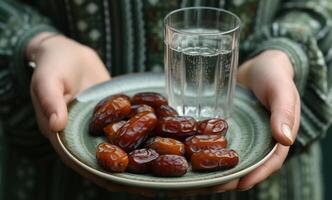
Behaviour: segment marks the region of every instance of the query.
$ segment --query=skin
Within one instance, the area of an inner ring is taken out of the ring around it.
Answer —
[[[111,191],[124,191],[142,194],[148,196],[154,196],[158,191],[144,189],[134,188],[111,183],[81,169],[74,162],[69,159],[61,149],[57,141],[55,132],[62,130],[66,125],[68,116],[67,111],[67,105],[78,93],[87,88],[98,83],[109,80],[110,76],[101,60],[93,50],[66,37],[59,35],[44,40],[50,33],[41,33],[33,38],[26,47],[26,56],[30,57],[37,47],[39,46],[36,59],[37,67],[33,74],[31,85],[31,95],[34,106],[39,127],[44,136],[48,138],[57,153],[67,166],[72,168],[84,177],[90,180],[98,185]],[[262,165],[247,175],[241,178],[222,185],[206,188],[192,190],[170,191],[165,191],[169,196],[188,195],[221,192],[232,190],[247,190],[264,180],[282,167],[289,150],[289,146],[293,143],[299,127],[300,115],[300,100],[298,92],[293,81],[294,74],[292,65],[287,55],[281,51],[277,50],[267,50],[263,52],[242,64],[238,72],[238,83],[251,90],[265,107],[271,111],[271,116],[270,123],[274,138],[278,143],[277,151]]]

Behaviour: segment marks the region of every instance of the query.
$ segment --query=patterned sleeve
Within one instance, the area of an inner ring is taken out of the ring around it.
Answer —
[[[300,130],[298,134],[296,144],[303,147],[315,140],[321,138],[325,133],[332,121],[332,96],[331,92],[332,78],[332,0],[287,0],[282,4],[273,23],[258,30],[253,33],[244,44],[244,48],[246,52],[253,52],[251,56],[268,49],[278,49],[287,53],[293,65],[295,73],[294,80],[301,96],[301,123]]]
[[[0,106],[0,110],[13,99],[15,94],[26,95],[29,91],[28,76],[24,53],[26,44],[32,37],[41,32],[48,31],[56,31],[51,25],[50,27],[48,20],[44,18],[27,6],[12,0],[1,0],[0,3]]]

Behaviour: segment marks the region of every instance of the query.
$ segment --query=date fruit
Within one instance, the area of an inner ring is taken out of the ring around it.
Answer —
[[[132,104],[134,105],[141,104],[145,104],[150,106],[156,109],[162,105],[166,105],[168,104],[167,99],[160,94],[155,92],[143,92],[135,94],[132,98]]]
[[[90,134],[96,136],[100,135],[104,132],[108,142],[103,142],[97,146],[96,157],[98,164],[107,171],[112,172],[122,172],[127,171],[133,173],[140,174],[151,173],[156,176],[165,177],[177,177],[185,175],[189,169],[188,161],[191,161],[192,171],[213,171],[225,169],[233,167],[237,165],[239,161],[239,156],[235,150],[226,149],[228,142],[225,136],[228,129],[228,123],[223,119],[217,118],[213,118],[197,121],[193,117],[187,116],[179,116],[178,111],[168,105],[167,99],[160,94],[155,92],[142,92],[136,94],[131,98],[123,94],[115,94],[105,98],[95,106],[89,126]]]
[[[235,166],[238,164],[239,160],[238,154],[234,150],[224,149],[207,149],[209,150],[205,150],[194,153],[191,157],[191,162],[193,171],[215,171],[217,170],[230,168]]]
[[[159,157],[159,155],[155,150],[151,149],[138,149],[133,151],[129,154],[129,162],[127,170],[128,171],[132,173],[143,174],[151,171],[151,162]]]
[[[129,152],[135,149],[146,140],[149,135],[154,129],[157,124],[157,118],[155,114],[150,112],[142,112],[129,119],[117,132],[113,138],[113,144],[117,145],[123,149],[127,152]]]
[[[116,122],[108,125],[103,129],[106,136],[109,142],[113,143],[113,138],[118,130],[127,122],[123,120],[123,121]]]
[[[90,134],[97,136],[102,134],[103,132],[103,128],[109,124],[119,121],[129,115],[131,111],[131,105],[128,96],[121,94],[116,94],[118,95],[114,95],[107,97],[97,104],[94,110],[92,118],[90,122],[89,127]]]
[[[188,165],[187,161],[183,156],[173,155],[161,155],[161,156],[152,162],[152,173],[157,176],[164,177],[176,177],[184,175],[187,171],[188,169]]]
[[[218,134],[225,135],[228,129],[228,125],[226,121],[222,119],[218,118],[211,118],[213,119],[208,119],[198,122],[197,126],[197,130],[198,134],[205,135],[213,135]]]
[[[170,138],[154,137],[147,141],[146,146],[146,148],[150,148],[153,149],[159,153],[160,155],[171,154],[183,156],[185,153],[185,145],[181,142],[177,140]]]
[[[104,169],[111,172],[124,172],[127,168],[129,160],[128,159],[127,153],[125,152],[120,148],[118,146],[103,142],[97,146],[96,157],[99,165]]]
[[[144,112],[154,112],[154,109],[150,106],[143,104],[139,104],[137,105],[132,105],[131,108],[131,113],[130,115],[131,117],[134,116],[139,113]]]
[[[227,140],[224,136],[220,135],[197,135],[190,137],[185,140],[185,147],[186,155],[189,159],[191,157],[193,153],[204,150],[211,149],[219,149],[226,148],[227,146]]]
[[[168,137],[177,139],[181,139],[180,140],[185,138],[196,134],[196,121],[194,118],[187,116],[174,116],[170,117],[166,117],[161,119],[159,119],[158,124],[156,128],[156,131],[157,135],[164,137]]]
[[[168,105],[161,105],[158,109],[157,107],[156,114],[159,120],[160,119],[165,117],[174,116],[178,116],[178,112],[175,109]]]

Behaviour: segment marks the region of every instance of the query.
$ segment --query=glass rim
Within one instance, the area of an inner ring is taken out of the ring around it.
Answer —
[[[241,21],[239,17],[235,14],[227,10],[220,8],[212,7],[200,6],[196,6],[194,7],[187,7],[174,10],[167,14],[164,18],[164,24],[165,28],[168,28],[173,31],[181,34],[188,35],[188,34],[193,35],[223,35],[235,32],[241,27]],[[231,29],[226,31],[222,31],[217,33],[205,32],[201,32],[197,33],[193,32],[180,30],[171,26],[167,23],[168,18],[172,15],[179,12],[185,11],[188,10],[212,10],[228,14],[233,17],[234,17],[236,22],[236,26],[235,27]]]

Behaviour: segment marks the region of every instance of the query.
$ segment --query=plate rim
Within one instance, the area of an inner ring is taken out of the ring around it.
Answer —
[[[121,184],[126,185],[142,187],[146,188],[161,189],[175,189],[196,188],[204,184],[205,187],[214,186],[212,185],[222,184],[234,179],[238,177],[241,177],[249,173],[260,166],[268,159],[272,156],[278,146],[278,143],[276,143],[270,152],[261,159],[261,160],[247,168],[241,170],[235,173],[229,175],[217,177],[212,179],[204,180],[199,180],[184,182],[152,182],[141,180],[130,179],[122,177],[116,176],[112,176],[112,173],[108,173],[97,170],[81,161],[67,149],[61,139],[60,132],[56,132],[56,137],[62,149],[74,162],[82,167],[89,172],[98,176],[104,178],[109,181],[114,181]],[[107,177],[112,177],[112,179],[106,178]]]

